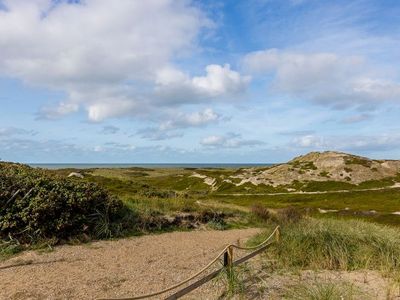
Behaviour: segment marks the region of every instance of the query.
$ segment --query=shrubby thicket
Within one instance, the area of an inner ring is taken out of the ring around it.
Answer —
[[[120,215],[123,206],[122,202],[94,183],[83,182],[63,177],[54,176],[43,170],[32,168],[26,165],[0,162],[0,238],[16,239],[21,242],[31,243],[41,239],[66,239],[79,235],[95,236],[110,235],[109,224]]]

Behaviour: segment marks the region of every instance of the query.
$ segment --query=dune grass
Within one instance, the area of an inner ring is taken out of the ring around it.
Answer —
[[[344,299],[348,300],[355,299],[369,299],[367,295],[364,295],[351,284],[347,282],[342,282],[338,283],[334,282],[329,282],[317,281],[312,283],[308,282],[304,283],[300,283],[296,285],[289,288],[283,296],[284,299],[297,300],[340,300]]]
[[[273,246],[266,254],[269,259],[276,259],[276,268],[287,269],[323,269],[348,271],[362,269],[378,270],[393,273],[400,273],[400,232],[396,229],[363,221],[353,220],[319,219],[305,218],[297,223],[286,224],[282,228],[281,241]],[[267,230],[265,234],[260,234],[251,241],[255,244],[263,240],[271,230]]]

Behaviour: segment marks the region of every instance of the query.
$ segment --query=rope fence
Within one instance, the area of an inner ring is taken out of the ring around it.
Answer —
[[[278,242],[280,237],[280,228],[278,225],[269,236],[264,241],[257,245],[249,247],[243,247],[238,245],[232,244],[227,245],[219,254],[204,267],[196,273],[188,278],[176,284],[162,290],[152,293],[133,297],[123,298],[103,298],[98,300],[134,300],[145,299],[161,295],[176,289],[197,278],[217,262],[223,255],[224,267],[217,270],[209,274],[196,282],[193,283],[185,288],[166,298],[170,300],[179,298],[214,278],[223,270],[227,268],[231,272],[232,267],[244,262],[262,252],[270,245],[275,242]],[[233,249],[248,251],[253,250],[255,251],[233,262]],[[271,239],[275,236],[275,240]]]

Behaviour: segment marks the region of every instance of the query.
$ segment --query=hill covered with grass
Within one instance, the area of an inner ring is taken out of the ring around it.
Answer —
[[[396,179],[400,170],[400,161],[392,160],[374,160],[346,153],[330,151],[324,152],[312,152],[302,156],[297,157],[287,163],[278,165],[265,169],[248,169],[233,177],[241,179],[240,185],[249,182],[255,185],[263,184],[275,186],[292,184],[296,182],[317,181],[321,182],[326,181],[334,181],[358,185],[365,182],[376,181],[387,179]]]
[[[116,169],[93,169],[85,171],[88,180],[101,181],[110,188],[120,193],[124,191],[137,191],[141,193],[156,194],[162,191],[170,195],[173,193],[222,194],[246,193],[251,194],[268,193],[315,192],[346,190],[361,190],[385,188],[400,186],[400,161],[390,160],[372,160],[367,158],[339,152],[328,151],[326,152],[312,152],[294,159],[289,162],[269,167],[232,169],[226,168],[196,168],[174,169],[148,169],[138,168]],[[129,181],[129,187],[123,185]],[[104,181],[105,177],[109,182]]]

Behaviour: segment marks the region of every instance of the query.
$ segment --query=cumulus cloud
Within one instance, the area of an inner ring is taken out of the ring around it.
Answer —
[[[205,68],[206,74],[205,76],[191,77],[181,71],[172,67],[168,67],[158,71],[156,80],[157,86],[157,92],[163,99],[167,98],[173,101],[187,101],[188,98],[200,100],[224,96],[233,96],[241,93],[245,91],[251,79],[249,76],[243,76],[236,71],[232,70],[229,64],[225,64],[224,66],[216,65],[209,65]]]
[[[142,113],[168,103],[196,103],[200,100],[231,95],[241,92],[247,85],[249,79],[232,70],[229,65],[208,65],[204,76],[191,77],[178,70],[171,67],[172,62],[196,49],[196,39],[201,31],[212,27],[212,23],[203,12],[189,1],[159,0],[136,1],[126,0],[115,1],[101,0],[71,1],[34,0],[30,1],[14,0],[5,0],[0,11],[0,75],[19,79],[29,84],[52,89],[65,93],[67,98],[56,106],[48,106],[41,109],[38,117],[53,119],[77,111],[81,108],[86,109],[89,120],[97,122],[109,118]]]
[[[168,139],[176,137],[181,137],[183,134],[180,132],[176,132],[176,130],[184,129],[194,127],[201,127],[209,125],[215,123],[217,123],[223,119],[223,117],[210,108],[207,108],[202,111],[198,112],[188,113],[178,113],[174,114],[173,118],[164,121],[160,123],[158,127],[150,127],[139,130],[140,137],[146,138],[152,140],[159,140]]]
[[[364,108],[372,107],[384,101],[394,101],[400,98],[400,83],[390,78],[381,78],[373,68],[369,66],[363,58],[358,56],[340,56],[334,53],[304,53],[269,49],[262,51],[252,52],[245,56],[243,63],[245,68],[251,73],[258,74],[267,74],[273,77],[272,87],[276,92],[286,94],[294,97],[307,99],[314,102],[339,108],[353,107]]]
[[[187,1],[138,1],[122,0],[117,3],[105,0],[89,0],[77,3],[66,1],[39,0],[27,1],[4,1],[6,10],[1,11],[0,28],[0,43],[2,47],[2,56],[1,65],[8,73],[39,84],[53,84],[57,87],[61,84],[79,84],[90,79],[94,83],[114,81],[119,82],[121,79],[151,77],[159,65],[164,65],[173,54],[191,46],[191,43],[204,21],[200,11],[187,5]]]
[[[296,146],[304,148],[319,148],[328,146],[324,139],[324,138],[318,136],[312,135],[306,135],[302,136],[294,138],[293,142]]]
[[[230,133],[229,133],[225,135],[211,135],[204,138],[200,141],[200,144],[206,147],[211,148],[229,148],[252,147],[261,145],[265,144],[261,141],[257,140],[243,139],[240,134]]]
[[[41,108],[37,115],[37,119],[46,119],[51,120],[56,119],[70,113],[75,112],[79,110],[79,105],[76,103],[71,103],[61,102],[55,107],[51,107],[47,106]]]

